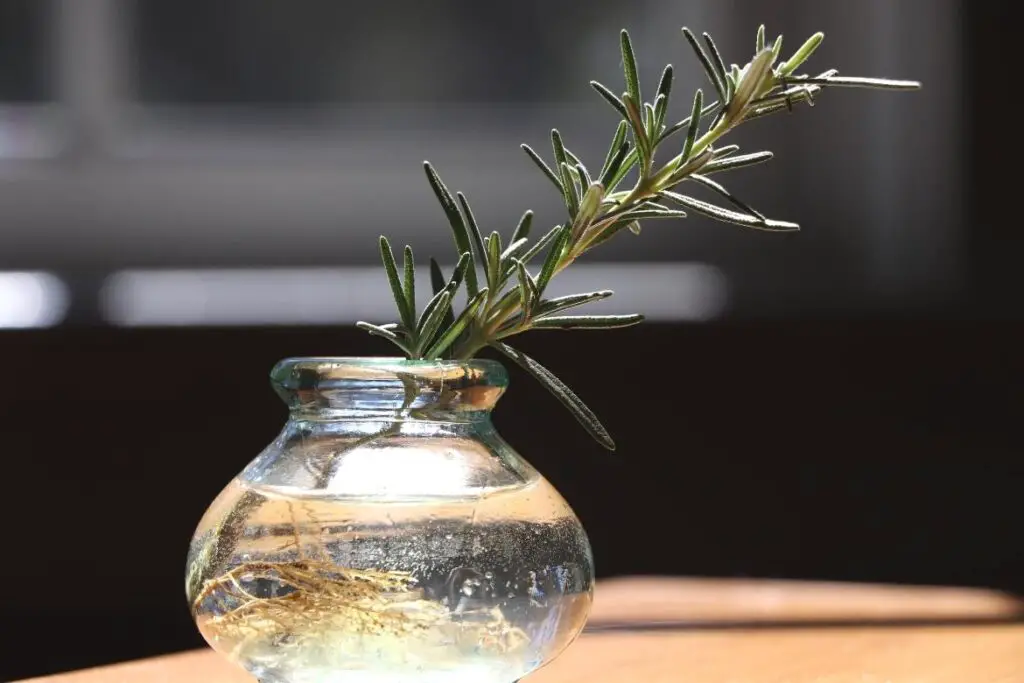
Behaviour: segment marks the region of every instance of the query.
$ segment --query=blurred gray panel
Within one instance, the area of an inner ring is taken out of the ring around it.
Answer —
[[[450,249],[444,221],[423,179],[420,161],[431,158],[450,185],[466,191],[486,229],[510,230],[524,208],[535,208],[541,225],[555,224],[565,215],[555,194],[517,148],[522,141],[544,149],[552,124],[585,159],[599,165],[615,116],[585,85],[592,76],[620,89],[617,28],[630,26],[638,47],[645,88],[653,88],[665,61],[677,65],[675,115],[683,117],[692,88],[707,84],[677,30],[683,23],[713,32],[728,60],[748,59],[758,20],[789,37],[786,53],[816,29],[829,35],[811,67],[836,66],[848,74],[920,78],[927,88],[916,94],[835,91],[824,94],[816,108],[751,124],[734,135],[740,145],[777,151],[772,164],[729,177],[730,188],[773,217],[799,221],[806,230],[797,236],[765,236],[699,219],[650,225],[639,238],[626,234],[600,257],[607,260],[704,262],[727,273],[736,314],[926,306],[947,301],[961,286],[962,195],[961,62],[957,0],[763,1],[599,3],[535,0],[500,7],[459,0],[431,3],[396,0],[380,10],[349,2],[222,2],[217,4],[144,0],[59,0],[54,42],[62,105],[47,128],[0,122],[0,150],[36,149],[0,158],[0,264],[6,267],[255,266],[361,265],[373,262],[377,234],[412,243],[423,257]],[[12,130],[42,130],[33,146]]]

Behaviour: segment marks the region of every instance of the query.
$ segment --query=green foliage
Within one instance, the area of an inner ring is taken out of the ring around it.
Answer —
[[[835,69],[808,76],[795,73],[820,47],[824,34],[814,34],[788,59],[780,62],[783,41],[781,35],[769,47],[764,25],[757,30],[754,55],[744,66],[728,65],[714,40],[705,32],[702,43],[688,28],[681,29],[719,99],[707,104],[702,90],[696,89],[687,119],[665,125],[674,81],[671,64],[664,69],[653,100],[643,101],[633,42],[625,30],[620,36],[625,91],[620,95],[596,80],[589,83],[619,117],[599,174],[593,176],[556,129],[551,131],[553,166],[527,144],[521,147],[559,192],[569,218],[529,244],[534,212],[526,210],[505,247],[497,230],[485,237],[464,194],[450,192],[431,165],[424,163],[428,181],[450,225],[459,263],[448,280],[434,259],[429,259],[433,298],[417,316],[412,248],[405,247],[402,277],[388,239],[380,237],[381,257],[401,322],[383,325],[360,322],[357,326],[398,346],[408,357],[466,360],[490,346],[517,363],[556,396],[599,443],[612,450],[614,443],[596,417],[566,385],[533,359],[507,345],[503,340],[530,330],[614,329],[639,324],[642,315],[564,315],[563,311],[613,296],[608,290],[544,299],[549,282],[584,254],[626,230],[640,235],[642,219],[680,219],[692,213],[766,232],[798,231],[798,224],[768,219],[710,176],[766,162],[773,156],[767,150],[738,155],[738,145],[719,145],[720,139],[740,124],[813,102],[818,93],[829,87],[909,90],[921,87],[915,82],[840,76]],[[659,166],[655,163],[660,147],[676,133],[686,131],[679,153]],[[703,188],[724,201],[729,209],[681,192],[685,183]],[[451,303],[464,283],[467,302],[457,317]],[[543,254],[542,265],[536,275],[529,271],[529,263]],[[632,185],[620,187],[632,176]]]

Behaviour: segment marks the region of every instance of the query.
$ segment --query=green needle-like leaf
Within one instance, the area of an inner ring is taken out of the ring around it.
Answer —
[[[617,183],[615,179],[619,174],[624,164],[629,153],[630,147],[628,141],[622,141],[619,148],[616,153],[612,158],[607,168],[602,175],[600,180],[600,184],[607,189],[614,188]]]
[[[644,123],[649,139],[657,134],[656,125],[657,114],[654,105],[646,102],[643,107],[644,111]]]
[[[629,35],[626,30],[622,30],[620,36],[621,47],[627,92],[636,104],[642,103],[641,92],[635,56]]]
[[[466,197],[461,191],[456,193],[457,198],[476,251],[477,258],[483,260],[486,256],[484,249],[483,237],[478,224],[473,213]]]
[[[574,218],[578,210],[579,197],[569,171],[568,159],[561,136],[557,129],[553,129],[551,133],[552,148],[563,190],[563,196],[570,218]]]
[[[519,257],[519,255],[525,250],[529,240],[526,238],[520,238],[509,244],[500,255],[501,270],[505,270],[510,259]]]
[[[521,239],[524,239],[528,237],[530,233],[534,214],[532,210],[527,210],[521,218],[512,236],[512,242],[514,243]]]
[[[594,439],[608,450],[615,450],[614,442],[595,414],[560,380],[542,365],[527,355],[502,342],[496,342],[491,345],[497,350],[509,358],[536,379],[564,405]]]
[[[765,49],[766,45],[766,28],[764,24],[759,26],[757,33],[755,55]]]
[[[466,306],[460,315],[453,323],[442,327],[443,331],[436,342],[424,353],[424,358],[430,359],[438,357],[451,346],[468,326],[481,306],[485,302],[488,291],[485,287],[467,302]]]
[[[612,296],[614,292],[611,290],[601,290],[593,292],[576,294],[559,297],[543,301],[537,309],[535,314],[537,318],[553,314],[589,303],[606,299]]]
[[[626,119],[627,113],[624,104],[615,93],[598,81],[591,81],[590,84],[602,97],[607,102],[619,113],[622,118]]]
[[[544,174],[556,187],[560,194],[564,194],[564,189],[560,177],[554,173],[539,154],[526,144],[522,144],[521,147]]]
[[[381,258],[401,319],[406,326],[414,325],[399,275],[395,258],[389,242],[385,236],[381,236],[379,240],[379,247]]]
[[[728,210],[691,197],[667,191],[661,193],[673,201],[697,213],[722,221],[736,224],[750,228],[772,232],[791,232],[799,230],[799,224],[782,221],[766,220],[753,215]]]
[[[537,279],[537,288],[540,294],[542,294],[560,262],[565,248],[566,243],[570,236],[570,230],[563,227],[555,238],[543,264],[541,272]]]
[[[633,326],[643,322],[644,316],[640,314],[632,314],[630,315],[605,315],[583,316],[555,316],[533,320],[531,329],[555,329],[559,330],[596,329],[618,329]]]
[[[451,194],[428,161],[424,165],[428,180],[449,221],[452,230],[455,243],[459,254],[472,252],[471,241],[468,229]],[[468,292],[471,296],[476,294],[478,287],[475,268],[469,268],[466,279]]]
[[[649,168],[651,155],[650,150],[650,142],[647,136],[643,120],[643,116],[639,109],[639,105],[627,94],[623,98],[627,111],[634,136],[634,142],[642,168],[645,170]]]
[[[520,302],[524,317],[529,318],[540,299],[540,292],[535,279],[528,271],[524,262],[520,260],[516,260],[515,262],[518,275]]]
[[[793,56],[778,68],[779,75],[784,76],[788,76],[792,74],[811,57],[821,44],[825,37],[824,33],[818,32],[810,37],[797,51]]]
[[[657,95],[665,95],[665,103],[662,108],[666,108],[669,104],[669,99],[672,95],[672,78],[673,76],[672,65],[667,65],[665,69],[662,73],[662,80],[657,81]]]
[[[404,292],[409,314],[409,318],[405,323],[407,328],[411,330],[416,318],[415,267],[414,255],[411,246],[406,245],[404,249]]]
[[[446,287],[438,296],[437,302],[433,309],[428,308],[429,314],[425,317],[419,330],[417,344],[414,350],[416,357],[422,357],[425,347],[430,344],[443,322],[451,303],[452,293]]]
[[[439,265],[434,258],[430,258],[430,274],[433,296],[436,298],[448,285],[448,281],[445,277]],[[442,325],[449,326],[454,322],[454,312],[450,303],[442,321]],[[420,321],[424,319],[421,313]],[[416,326],[411,329],[415,330]],[[424,313],[427,312],[425,308]]]
[[[702,34],[708,49],[709,56],[711,57],[712,65],[715,69],[718,76],[723,82],[726,82],[727,69],[723,58],[711,36],[706,32]]]
[[[524,264],[528,264],[533,258],[547,247],[561,232],[563,226],[559,225],[553,228],[536,242],[534,246],[527,250],[520,259]]]
[[[785,79],[787,83],[796,83],[840,87],[910,91],[921,89],[921,83],[916,81],[873,78],[832,76],[823,78],[799,77]]]
[[[693,147],[698,135],[701,118],[700,114],[703,110],[703,93],[701,89],[698,89],[695,94],[687,135],[681,158],[683,162],[687,161],[690,157]]]
[[[502,277],[501,260],[502,244],[500,234],[496,231],[491,233],[487,241],[487,271],[488,285],[492,291],[496,291],[501,277]]]
[[[709,79],[718,93],[719,97],[722,102],[729,102],[728,92],[725,81],[719,75],[717,70],[699,43],[694,35],[688,28],[684,27],[682,30],[684,36],[689,43],[705,70]]]
[[[760,152],[736,156],[730,156],[725,158],[712,160],[701,169],[701,173],[704,175],[737,169],[766,162],[773,158],[773,153],[768,151]]]
[[[593,181],[587,169],[579,159],[573,155],[571,160],[573,163],[573,168],[577,176],[578,176],[583,187],[589,187],[593,182]]]
[[[407,345],[392,331],[383,327],[371,324],[363,321],[356,322],[356,327],[365,331],[371,334],[385,339],[397,346],[405,353],[410,356],[414,355],[412,349]]]
[[[604,162],[601,169],[600,177],[603,181],[607,175],[612,162],[618,153],[625,139],[628,128],[628,123],[624,120],[619,123],[610,145]]]
[[[754,216],[759,219],[763,220],[767,220],[765,216],[735,196],[723,186],[715,181],[699,174],[691,174],[688,179],[708,188],[722,196],[742,211]]]

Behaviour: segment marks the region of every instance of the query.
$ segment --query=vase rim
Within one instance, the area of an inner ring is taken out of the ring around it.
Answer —
[[[271,371],[271,382],[275,390],[290,407],[304,412],[343,411],[351,415],[366,415],[368,410],[390,414],[409,407],[434,408],[449,413],[487,412],[492,408],[508,384],[508,373],[500,362],[488,359],[473,359],[466,361],[436,360],[411,360],[401,357],[311,357],[288,357],[278,362]]]
[[[330,368],[342,373],[347,367],[356,371],[364,369],[393,370],[416,374],[422,371],[470,369],[476,371],[505,373],[504,364],[496,360],[479,358],[465,360],[427,359],[410,359],[400,356],[295,356],[284,358],[274,365],[274,372],[285,369],[298,368],[314,369],[319,368]]]

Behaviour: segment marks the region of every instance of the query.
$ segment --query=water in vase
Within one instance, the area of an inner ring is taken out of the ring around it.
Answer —
[[[187,594],[199,628],[210,644],[266,683],[513,683],[569,645],[586,620],[592,597],[592,562],[586,536],[566,503],[543,478],[522,484],[481,490],[468,497],[390,497],[378,500],[296,488],[263,486],[236,480],[219,496],[200,524],[188,554]]]

